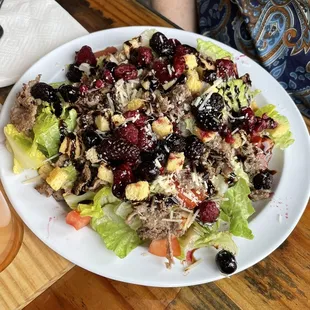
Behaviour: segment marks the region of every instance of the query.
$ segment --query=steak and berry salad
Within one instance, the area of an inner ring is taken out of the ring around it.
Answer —
[[[78,230],[88,225],[101,236],[107,249],[113,251],[118,257],[123,258],[140,245],[147,246],[150,253],[167,258],[166,265],[169,269],[177,257],[182,262],[187,270],[200,263],[194,256],[195,250],[206,247],[217,248],[216,262],[220,272],[231,275],[237,268],[237,247],[232,237],[254,238],[247,219],[256,211],[251,202],[272,197],[273,170],[267,169],[274,147],[287,148],[293,141],[287,118],[279,114],[273,104],[257,107],[254,98],[259,91],[252,89],[249,74],[240,76],[231,54],[209,41],[198,40],[195,48],[154,30],[147,30],[139,36],[124,42],[121,48],[110,47],[95,54],[89,46],[82,46],[66,69],[66,81],[49,84],[41,80],[40,75],[23,86],[11,111],[10,122],[4,129],[7,146],[14,156],[13,173],[20,173],[25,169],[37,169],[38,175],[34,180],[39,193],[65,202],[67,206],[66,222]]]

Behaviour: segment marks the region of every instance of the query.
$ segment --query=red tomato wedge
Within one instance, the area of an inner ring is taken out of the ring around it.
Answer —
[[[117,50],[115,47],[111,46],[112,47],[108,47],[103,50],[95,52],[94,54],[96,58],[98,58],[104,55],[113,54],[118,51]]]
[[[148,251],[154,255],[162,257],[166,257],[167,255],[167,251],[168,243],[167,239],[162,239],[160,240],[153,240],[150,245]],[[172,240],[171,241],[172,245],[172,249],[173,255],[174,256],[176,257],[181,255],[181,250],[180,245],[177,238],[174,236],[172,236]]]
[[[198,204],[206,198],[206,194],[205,193],[200,191],[198,193],[195,189],[191,190],[191,192],[195,197],[196,198],[194,202],[190,197],[190,195],[187,195],[178,185],[178,183],[176,183],[176,185],[178,192],[178,196],[184,203],[186,208],[191,209],[195,208]]]
[[[68,213],[66,217],[66,223],[72,226],[77,230],[78,230],[86,226],[90,223],[91,217],[89,216],[82,217],[78,212],[73,210]]]

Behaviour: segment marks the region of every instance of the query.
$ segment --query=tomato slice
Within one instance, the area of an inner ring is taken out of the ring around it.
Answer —
[[[202,201],[206,198],[206,193],[201,191],[198,191],[198,192],[194,189],[191,190],[191,192],[195,197],[195,201],[192,200],[189,195],[186,195],[186,191],[185,193],[178,185],[178,183],[176,183],[176,185],[178,192],[178,197],[183,201],[185,205],[188,209],[192,209],[194,208]]]
[[[104,55],[113,54],[117,52],[117,49],[115,47],[111,46],[112,47],[108,47],[103,50],[95,52],[94,54],[96,58],[98,58]]]
[[[167,239],[162,239],[160,240],[153,240],[150,245],[148,251],[154,255],[162,257],[166,257],[167,255],[167,251],[168,243]],[[174,236],[172,236],[172,240],[171,241],[172,245],[172,249],[173,255],[174,256],[176,257],[181,255],[181,250],[180,245],[177,238]]]
[[[73,210],[68,213],[66,217],[66,223],[72,226],[77,230],[78,230],[86,226],[90,223],[91,217],[89,216],[82,217],[78,212]]]

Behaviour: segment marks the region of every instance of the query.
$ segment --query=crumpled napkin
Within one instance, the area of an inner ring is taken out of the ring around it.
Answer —
[[[83,27],[66,11],[57,3],[53,0],[5,0],[0,10],[0,24],[4,30],[4,34],[0,41],[0,87],[8,86],[16,82],[23,73],[34,63],[43,56],[55,48],[63,44],[76,38],[88,34],[87,30]]]

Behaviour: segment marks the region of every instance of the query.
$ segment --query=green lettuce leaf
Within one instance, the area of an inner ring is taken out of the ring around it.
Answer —
[[[69,104],[65,103],[63,105],[62,115],[61,113],[60,119],[63,120],[66,125],[68,131],[71,132],[75,129],[77,122],[77,111],[74,109],[69,109]]]
[[[37,118],[33,128],[34,136],[34,142],[41,146],[43,152],[50,157],[58,153],[59,148],[60,144],[60,140],[59,121],[56,116],[52,113],[50,108],[44,108],[41,112]]]
[[[259,109],[255,112],[255,115],[260,117],[265,113],[270,117],[275,120],[278,124],[278,126],[274,129],[265,130],[270,137],[275,143],[275,145],[282,149],[286,148],[291,145],[294,141],[292,133],[290,130],[290,125],[288,119],[284,116],[280,114],[276,111],[276,106],[272,105],[273,104],[268,104]]]
[[[106,204],[103,208],[104,217],[98,218],[93,218],[91,222],[92,228],[100,235],[108,249],[113,251],[118,257],[122,258],[126,257],[129,253],[141,243],[141,241],[136,231],[129,226],[125,223],[124,218],[116,214],[116,210],[120,204],[114,204]]]
[[[69,85],[73,84],[71,82],[67,80],[67,81],[58,82],[50,83],[49,85],[53,87],[54,89],[58,89],[61,85]]]
[[[78,206],[79,203],[86,201],[93,200],[95,193],[90,191],[87,192],[81,195],[76,195],[72,194],[64,195],[64,199],[67,204],[71,209],[75,210]]]
[[[38,169],[44,162],[46,158],[43,153],[40,152],[37,148],[33,148],[33,142],[31,138],[27,137],[24,133],[18,132],[14,125],[9,124],[4,127],[4,133],[6,137],[6,142],[7,148],[14,154],[14,159],[13,172],[17,174],[21,172],[25,169]]]
[[[65,171],[67,174],[67,178],[65,183],[63,187],[65,189],[71,188],[76,180],[77,178],[77,171],[73,165],[69,165],[69,166],[62,168],[61,169]]]
[[[97,192],[94,198],[94,204],[98,204],[102,207],[103,207],[107,204],[117,204],[117,205],[121,202],[118,198],[113,195],[111,187],[105,186]]]
[[[205,41],[201,39],[197,39],[197,50],[205,57],[209,57],[214,60],[224,58],[228,58],[232,59],[233,57],[233,55],[227,51],[215,44],[210,41]]]
[[[80,203],[79,205],[78,203],[77,209],[80,213],[81,216],[89,216],[93,218],[99,218],[103,216],[103,211],[100,205],[96,205],[92,203],[88,204],[86,204]]]
[[[235,185],[227,190],[224,196],[227,200],[221,203],[221,219],[227,221],[229,220],[230,226],[230,231],[233,235],[243,237],[249,239],[253,239],[254,237],[251,230],[249,229],[247,220],[255,211],[252,205],[251,200],[247,197],[250,193],[249,187],[244,179],[240,179]]]

